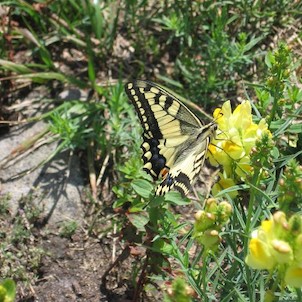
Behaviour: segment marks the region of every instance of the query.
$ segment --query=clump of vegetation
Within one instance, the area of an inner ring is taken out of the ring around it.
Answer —
[[[70,220],[72,221],[66,221],[61,224],[60,231],[59,233],[61,237],[67,238],[71,238],[73,234],[75,234],[76,231],[78,227],[78,223],[76,221]]]
[[[11,278],[17,282],[22,282],[23,284],[34,285],[37,278],[43,256],[47,254],[40,245],[40,239],[37,231],[35,225],[41,218],[40,216],[41,210],[36,207],[32,202],[30,198],[23,199],[24,204],[14,216],[8,205],[10,197],[6,195],[0,197],[0,206],[2,210],[0,216],[1,235],[0,252],[0,273],[2,278]]]

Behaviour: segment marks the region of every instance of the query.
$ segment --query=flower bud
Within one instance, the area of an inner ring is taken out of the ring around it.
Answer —
[[[222,201],[218,206],[218,208],[220,215],[219,214],[221,221],[222,224],[226,222],[230,217],[233,211],[233,209],[230,203],[226,201]]]
[[[217,208],[217,200],[214,198],[210,198],[206,200],[205,209],[205,211],[212,213],[216,212]]]
[[[198,232],[202,232],[213,226],[215,223],[216,218],[214,214],[208,213],[204,211],[198,211],[195,215],[195,225],[194,223],[195,232],[200,233]]]
[[[290,263],[293,259],[293,251],[289,244],[286,242],[282,240],[278,240],[276,239],[271,242],[273,249],[273,251],[272,249],[275,258],[278,263],[283,264]]]
[[[205,249],[212,249],[210,250],[216,249],[221,239],[218,232],[215,230],[208,230],[204,232],[204,234],[200,237],[198,238],[200,243],[204,245]]]
[[[292,234],[297,235],[301,233],[302,231],[302,217],[300,215],[296,214],[289,219],[289,228]]]

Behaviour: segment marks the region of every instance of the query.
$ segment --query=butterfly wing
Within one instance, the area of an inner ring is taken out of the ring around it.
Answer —
[[[125,85],[125,90],[129,98],[132,102],[137,112],[144,131],[143,136],[144,141],[141,146],[143,152],[144,170],[157,180],[161,175],[164,179],[156,190],[156,195],[162,195],[174,188],[186,195],[191,188],[191,184],[194,178],[199,172],[204,159],[211,134],[213,130],[213,123],[203,126],[202,122],[183,104],[173,95],[168,91],[160,86],[151,82],[145,81],[134,81]]]

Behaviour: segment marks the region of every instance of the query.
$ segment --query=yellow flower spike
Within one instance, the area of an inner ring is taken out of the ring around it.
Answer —
[[[224,170],[222,180],[212,190],[213,194],[218,194],[216,193],[230,185],[225,185],[225,179],[232,179],[234,184],[246,179],[247,176],[253,174],[253,168],[251,167],[250,156],[250,152],[256,145],[256,141],[261,138],[264,133],[269,133],[271,135],[265,120],[261,120],[258,125],[252,121],[252,111],[250,102],[246,101],[236,107],[232,113],[231,103],[228,101],[222,105],[222,108],[215,109],[213,115],[218,127],[216,134],[209,147],[208,156],[212,165],[222,165]]]
[[[299,288],[302,286],[302,265],[293,265],[286,270],[285,277],[285,281],[287,285]]]
[[[249,243],[249,252],[246,258],[245,257],[245,262],[251,267],[254,269],[265,269],[269,270],[273,268],[276,264],[270,252],[270,249],[267,243],[258,239],[259,238],[252,238]]]
[[[288,221],[285,212],[278,211],[268,220],[262,221],[261,226],[252,233],[252,238],[249,243],[249,250],[245,260],[248,265],[255,269],[262,269],[275,270],[278,274],[284,284],[298,288],[302,286],[302,215],[294,214]]]
[[[212,250],[212,251],[216,250],[221,239],[219,235],[219,232],[222,228],[229,218],[232,212],[232,208],[230,204],[225,201],[220,203],[214,198],[210,198],[206,200],[205,209],[204,211],[198,211],[195,215],[195,219],[193,235],[194,239],[203,245],[207,251]]]
[[[272,247],[273,247],[272,252],[276,260],[279,264],[289,264],[293,259],[293,251],[290,245],[286,242],[282,240],[273,239],[271,243]]]

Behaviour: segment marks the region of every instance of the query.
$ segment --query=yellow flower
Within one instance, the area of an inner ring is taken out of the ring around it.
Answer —
[[[273,226],[274,228],[273,220],[265,220],[261,222],[261,226],[259,230],[258,229],[258,234],[260,238],[267,240],[272,240],[274,238],[273,235]]]
[[[230,156],[224,151],[227,147],[226,145],[226,141],[221,140],[216,142],[216,139],[215,142],[215,146],[214,144],[210,144],[208,148],[208,154],[210,162],[213,166],[223,165],[224,167],[227,166],[231,167],[232,160]]]
[[[293,265],[286,270],[285,277],[285,283],[291,286],[296,287],[298,288],[302,286],[302,264],[298,265]]]
[[[272,238],[273,220],[266,220],[261,222],[261,226],[259,229],[252,232],[252,238],[249,244],[249,253],[245,260],[248,265],[255,269],[266,269],[270,270],[275,266],[276,262],[272,255],[272,250],[270,242]]]
[[[270,252],[270,250],[269,246],[266,242],[262,241],[258,238],[252,238],[249,243],[249,253],[246,258],[245,261],[248,265],[254,269],[265,269],[269,270],[273,268],[275,266],[275,262]]]
[[[271,136],[266,123],[265,120],[261,120],[258,125],[253,122],[252,117],[251,106],[249,102],[245,101],[236,107],[232,114],[232,111],[230,101],[226,101],[222,106],[222,108],[215,109],[213,115],[218,127],[216,134],[209,147],[208,152],[208,156],[211,164],[215,166],[222,165],[224,170],[224,179],[216,187],[214,191],[219,189],[219,185],[223,189],[226,187],[225,182],[229,179],[233,179],[234,184],[245,180],[247,176],[253,174],[253,169],[251,166],[250,155],[251,149],[256,146],[256,141],[261,138],[264,133],[267,133]]]
[[[301,257],[302,253],[302,230],[295,232],[291,229],[287,219],[285,213],[278,211],[268,220],[263,221],[260,227],[252,233],[252,237],[249,243],[249,249],[245,261],[251,267],[255,269],[264,269],[271,270],[275,269],[279,274],[280,278],[288,285],[296,287],[302,287],[302,261]]]

